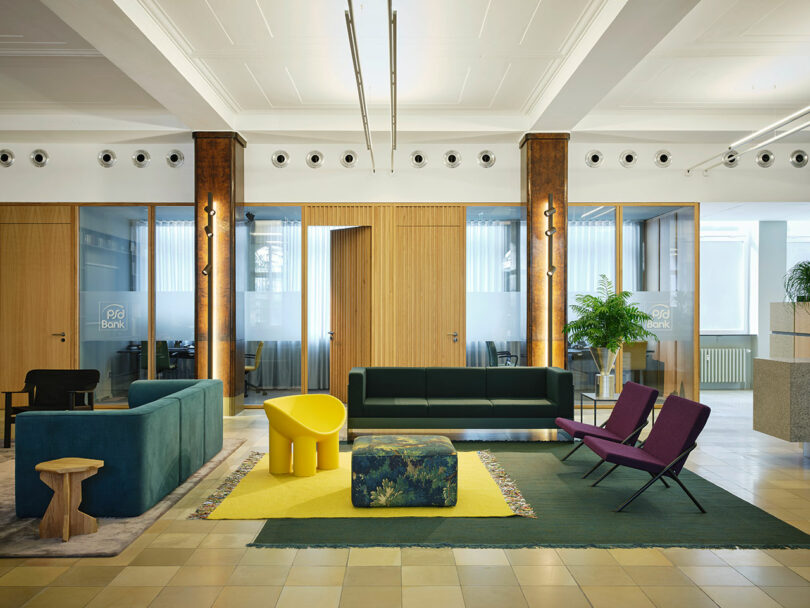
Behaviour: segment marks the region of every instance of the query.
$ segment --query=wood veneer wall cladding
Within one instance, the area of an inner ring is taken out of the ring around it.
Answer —
[[[213,376],[223,379],[226,414],[232,415],[243,409],[242,398],[244,390],[244,343],[243,312],[238,304],[236,282],[236,218],[241,216],[244,194],[244,149],[247,143],[235,132],[195,132],[195,271],[196,308],[195,329],[197,350],[196,363],[198,377],[207,378],[209,337],[213,336],[215,369]],[[201,273],[208,261],[208,240],[203,230],[209,219],[204,209],[208,203],[208,192],[213,194],[215,213],[214,219],[214,296],[209,303],[208,280]],[[211,303],[214,307],[214,332],[208,326],[208,307]]]
[[[528,362],[529,366],[546,366],[549,360],[548,343],[551,332],[551,365],[563,368],[567,365],[567,345],[562,330],[566,320],[567,292],[567,166],[569,133],[527,133],[520,142],[521,156],[521,196],[527,207],[527,229],[529,242],[527,253],[528,270],[527,275],[528,302],[527,315],[527,340]],[[548,226],[548,219],[544,214],[551,193],[556,213],[553,219],[556,232],[553,236],[553,264],[556,268],[552,283],[552,294],[551,327],[549,327],[548,288],[548,237],[545,233]]]

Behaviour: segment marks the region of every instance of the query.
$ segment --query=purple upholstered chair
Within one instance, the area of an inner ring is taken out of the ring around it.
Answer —
[[[640,447],[620,444],[595,437],[585,437],[583,441],[592,450],[604,460],[615,465],[591,485],[596,486],[619,466],[625,466],[648,472],[652,478],[616,510],[621,511],[659,479],[670,478],[680,486],[702,513],[707,512],[678,477],[689,454],[696,446],[695,441],[705,425],[711,411],[708,406],[670,394],[664,402],[661,412],[648,437]]]
[[[556,418],[555,424],[575,439],[582,439],[589,436],[596,437],[612,442],[623,444],[634,445],[642,429],[646,426],[649,415],[659,394],[658,390],[631,382],[626,382],[607,421],[600,426],[592,425],[560,417]],[[561,459],[565,460],[585,443],[579,441],[573,449]],[[602,464],[602,460],[582,477],[586,477]]]

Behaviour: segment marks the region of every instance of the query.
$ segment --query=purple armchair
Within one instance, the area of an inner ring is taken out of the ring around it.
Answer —
[[[672,479],[678,484],[702,513],[707,512],[678,477],[689,454],[696,446],[695,441],[705,425],[711,411],[709,407],[671,394],[664,402],[661,412],[648,437],[639,447],[621,444],[594,437],[584,437],[583,442],[606,462],[614,463],[613,467],[591,485],[596,486],[619,466],[624,466],[648,472],[652,478],[616,510],[620,512],[658,480],[665,481],[665,477]]]
[[[575,439],[583,439],[587,437],[596,437],[607,441],[621,444],[634,445],[642,429],[646,426],[649,415],[659,394],[658,390],[632,382],[627,382],[624,387],[607,421],[600,426],[591,425],[565,418],[556,417],[555,424]],[[580,441],[562,458],[563,462],[586,443]],[[605,460],[601,460],[582,477],[585,478],[600,466]]]

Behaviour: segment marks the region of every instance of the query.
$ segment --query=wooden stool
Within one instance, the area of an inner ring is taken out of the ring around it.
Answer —
[[[82,497],[81,484],[84,479],[96,474],[98,469],[104,466],[104,461],[82,458],[63,458],[37,464],[34,469],[40,472],[41,480],[55,492],[39,526],[40,538],[61,537],[66,542],[71,536],[98,532],[97,519],[78,510]]]

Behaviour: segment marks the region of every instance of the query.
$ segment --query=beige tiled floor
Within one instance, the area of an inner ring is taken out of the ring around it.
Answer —
[[[475,549],[375,548],[349,549],[262,549],[245,547],[260,529],[262,521],[198,521],[185,518],[253,448],[266,450],[266,420],[259,410],[226,420],[226,435],[245,437],[249,441],[120,555],[113,558],[0,560],[0,608],[21,606],[73,608],[138,607],[247,608],[251,607],[406,608],[531,608],[544,606],[693,608],[714,607],[810,607],[810,550],[584,549]],[[810,462],[802,458],[801,448],[751,431],[751,393],[705,392],[702,399],[713,407],[713,414],[687,467],[726,489],[810,533]]]

